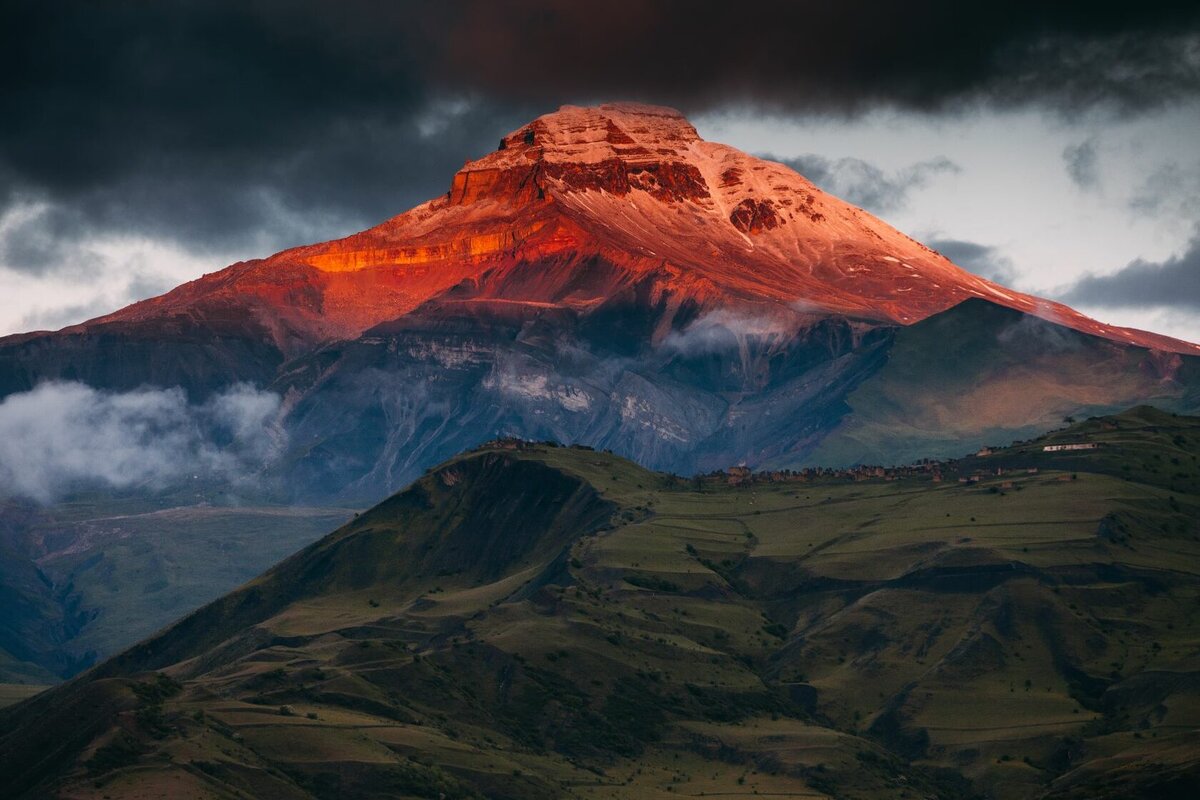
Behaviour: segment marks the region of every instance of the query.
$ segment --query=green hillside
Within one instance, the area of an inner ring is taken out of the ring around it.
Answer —
[[[545,445],[495,444],[456,458],[262,576],[75,680],[0,711],[0,796],[94,798],[664,798],[681,796],[839,798],[1191,798],[1200,776],[1200,484],[1200,420],[1139,408],[980,457],[879,474],[686,479],[653,473],[607,453]],[[1096,449],[1046,452],[1045,445],[1094,442]]]
[[[0,505],[0,682],[47,684],[57,682],[121,650],[246,581],[353,515],[350,509],[290,507],[266,505],[209,505],[188,497],[142,498],[95,494],[46,507],[16,501]]]
[[[802,462],[806,464],[898,463],[922,457],[955,457],[966,449],[1033,436],[1059,425],[1065,417],[1110,414],[1146,401],[1175,412],[1200,413],[1200,359],[1122,346],[978,299],[972,299],[911,326],[899,328],[886,364],[847,396],[848,415]],[[782,456],[769,463],[790,466],[793,460]]]

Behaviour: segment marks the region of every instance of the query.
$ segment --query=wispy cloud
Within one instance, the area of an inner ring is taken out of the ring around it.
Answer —
[[[1090,190],[1096,188],[1099,183],[1099,164],[1096,143],[1094,138],[1089,138],[1084,141],[1066,146],[1063,151],[1062,156],[1066,172],[1074,184],[1082,190]]]
[[[45,383],[28,392],[12,395],[0,403],[0,492],[47,502],[80,487],[124,488],[142,486],[158,490],[195,477],[241,484],[250,481],[282,452],[286,438],[278,424],[280,396],[245,385],[236,386],[201,404],[190,404],[182,390],[146,388],[122,393],[102,392],[78,382]]]
[[[1137,259],[1110,275],[1086,275],[1059,295],[1062,300],[1074,304],[1111,308],[1170,307],[1200,310],[1200,226],[1183,252],[1158,263]]]
[[[928,246],[940,252],[955,263],[977,275],[1010,287],[1018,278],[1017,272],[1011,259],[1004,255],[997,247],[964,240],[941,238],[930,238],[925,241]]]
[[[789,333],[788,328],[781,320],[771,317],[754,315],[721,309],[708,313],[696,319],[681,330],[672,331],[664,339],[659,347],[689,357],[736,349],[740,341],[749,338],[773,338]]]
[[[1157,219],[1172,218],[1179,220],[1193,221],[1200,216],[1200,162],[1190,164],[1168,161],[1149,173],[1135,190],[1129,201],[1129,208],[1136,214]]]
[[[938,175],[959,173],[961,169],[956,163],[943,156],[921,161],[899,170],[888,172],[869,162],[851,157],[832,159],[814,154],[807,154],[784,160],[770,155],[764,156],[785,164],[803,175],[823,189],[851,203],[874,213],[881,214],[900,210],[906,206],[911,193],[927,185]]]

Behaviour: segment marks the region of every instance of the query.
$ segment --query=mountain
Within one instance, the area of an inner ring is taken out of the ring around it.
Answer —
[[[817,464],[904,462],[932,452],[944,455],[1019,437],[1033,437],[1060,424],[1063,417],[1097,415],[1139,399],[1161,406],[1200,407],[1200,360],[1173,353],[1118,346],[1111,341],[979,300],[969,300],[939,315],[896,331],[886,364],[855,388],[844,400],[850,409],[839,426],[827,435],[806,459]]]
[[[825,193],[789,168],[701,138],[676,110],[640,105],[606,105],[595,108],[564,107],[502,138],[499,150],[468,164],[454,176],[447,194],[347,239],[288,250],[264,260],[240,264],[79,327],[83,332],[114,326],[163,325],[169,320],[201,320],[216,331],[254,319],[283,353],[292,355],[309,343],[355,338],[378,324],[398,319],[430,302],[447,305],[512,304],[568,309],[590,316],[632,303],[653,308],[652,337],[667,336],[678,314],[686,318],[714,309],[738,308],[785,323],[806,315],[851,317],[878,322],[910,324],[976,296],[1083,331],[1148,347],[1198,355],[1200,347],[1148,333],[1102,325],[1063,306],[1008,290],[969,273],[864,212]]]
[[[73,657],[62,647],[87,621],[72,611],[70,599],[60,596],[69,592],[56,592],[52,582],[37,567],[34,554],[28,549],[26,540],[9,535],[7,531],[0,538],[0,628],[0,684],[13,683],[47,684],[74,673],[90,664],[87,660]],[[24,509],[6,508],[0,512],[6,520],[29,513]]]
[[[43,682],[72,675],[310,543],[333,520],[377,502],[453,455],[500,436],[587,444],[626,456],[649,468],[688,475],[743,463],[759,468],[903,462],[916,457],[950,457],[1054,428],[1065,418],[1103,414],[1143,402],[1181,413],[1200,411],[1200,357],[1192,344],[1103,325],[1063,307],[986,282],[784,167],[699,138],[686,120],[671,109],[621,105],[562,109],[523,126],[449,179],[446,194],[357,235],[238,264],[80,326],[0,338],[0,424],[22,406],[9,430],[22,436],[3,494],[33,483],[44,507],[10,504],[0,510],[0,668],[0,680]],[[82,468],[49,489],[63,445]],[[253,415],[225,413],[238,404],[260,403]],[[307,517],[280,506],[315,507]]]
[[[181,386],[196,403],[236,383],[250,382],[280,394],[290,449],[273,467],[296,501],[375,501],[454,453],[501,434],[574,441],[612,449],[654,468],[686,473],[737,463],[792,465],[811,463],[816,453],[894,461],[911,454],[954,455],[978,444],[978,436],[1026,433],[1043,422],[1150,401],[1181,411],[1196,410],[1199,345],[1099,323],[1063,306],[1013,291],[979,278],[864,212],[828,194],[786,167],[701,138],[678,111],[645,105],[605,105],[594,108],[562,107],[503,137],[497,150],[463,166],[444,195],[356,235],[238,264],[111,314],[55,333],[22,334],[0,340],[0,396],[29,391],[42,380],[78,381],[110,391]],[[939,349],[992,336],[1000,345],[955,360],[952,378],[905,394],[903,414],[928,418],[984,372],[999,380],[995,360],[1028,360],[1024,375],[1044,388],[1033,398],[1009,391],[1005,408],[977,405],[972,428],[951,427],[898,444],[856,399],[896,377],[886,366],[929,324],[940,328]],[[1093,370],[1116,368],[1118,379],[1100,388],[1057,376],[1080,371],[1059,346],[1064,336],[1101,355]],[[1025,318],[1046,340],[1008,348],[1004,332]]]
[[[499,798],[732,796],[781,795],[820,798],[1185,798],[1200,781],[1200,667],[1195,599],[1200,595],[1200,420],[1140,407],[1116,416],[1094,418],[1011,448],[908,468],[721,475],[689,479],[651,472],[609,453],[505,440],[456,457],[261,576],[69,683],[0,711],[0,794],[9,797]]]

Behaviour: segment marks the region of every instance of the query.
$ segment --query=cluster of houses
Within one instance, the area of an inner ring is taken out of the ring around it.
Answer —
[[[1034,475],[1039,473],[1039,468],[1033,467],[1015,469],[998,467],[993,470],[975,470],[969,475],[960,475],[957,481],[961,484],[973,484],[993,476],[998,477],[1020,473]],[[1013,480],[1005,480],[1000,483],[999,488],[1004,489],[1013,488]]]
[[[976,468],[967,473],[961,471],[960,462],[956,460],[945,461],[922,459],[909,465],[899,466],[860,465],[842,468],[812,467],[795,470],[767,470],[756,472],[746,465],[737,465],[693,478],[697,481],[725,482],[732,486],[755,483],[802,483],[832,481],[859,481],[878,480],[891,481],[908,478],[928,478],[933,482],[942,482],[947,474],[961,484],[971,485],[992,477],[1020,474],[1033,475],[1039,472],[1038,467],[996,467],[988,469]],[[553,442],[535,442],[513,437],[504,437],[487,443],[480,447],[517,450],[543,446],[561,446]],[[1041,448],[1045,452],[1092,450],[1100,446],[1093,442],[1050,445]],[[975,457],[987,457],[997,451],[984,446],[975,453]],[[999,489],[1013,488],[1012,479],[999,483]],[[594,449],[583,445],[572,445],[578,449]],[[1069,475],[1059,479],[1069,479]]]
[[[1040,470],[1036,467],[977,469],[959,475],[959,466],[957,461],[942,462],[931,460],[923,460],[910,465],[891,467],[868,465],[840,468],[807,468],[799,470],[771,470],[756,472],[743,465],[730,467],[725,470],[701,476],[704,480],[722,481],[732,485],[753,483],[810,482],[839,481],[895,480],[927,477],[933,482],[942,482],[948,473],[952,480],[957,475],[957,483],[971,485],[992,477],[1024,475],[1036,475]],[[1001,482],[999,489],[1012,488],[1013,484],[1011,479]]]
[[[945,475],[961,484],[972,485],[989,478],[1020,474],[1033,476],[1040,471],[1037,467],[1014,467],[972,468],[958,460],[940,461],[929,459],[923,459],[910,465],[889,467],[864,465],[842,468],[808,468],[797,470],[769,470],[756,472],[744,465],[730,467],[725,470],[703,475],[702,479],[724,481],[731,485],[786,482],[893,480],[908,478],[928,477],[934,482],[942,482]],[[1095,450],[1101,445],[1094,442],[1043,445],[1042,452],[1078,451]],[[973,454],[977,458],[988,457],[999,451],[990,447],[983,447]],[[1013,488],[1013,482],[1010,478],[997,484],[999,489]],[[1061,476],[1059,480],[1071,480],[1068,476]]]
[[[756,472],[743,465],[735,466],[702,477],[711,480],[723,480],[731,485],[739,485],[745,483],[803,483],[832,480],[864,481],[869,480],[896,480],[902,478],[929,476],[937,483],[943,479],[942,462],[924,460],[913,464],[899,467],[886,467],[874,465],[864,465],[842,468],[806,468],[798,470],[772,470]]]

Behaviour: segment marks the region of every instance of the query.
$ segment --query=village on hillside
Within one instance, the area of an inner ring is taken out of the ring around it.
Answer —
[[[1102,446],[1099,442],[1084,441],[1041,445],[1028,441],[1018,441],[1007,447],[984,446],[971,455],[956,459],[920,459],[910,464],[889,466],[864,464],[841,467],[808,467],[797,469],[770,469],[756,470],[745,464],[735,465],[695,476],[690,479],[697,488],[714,484],[735,486],[776,483],[834,483],[876,481],[923,480],[935,483],[954,482],[965,485],[973,485],[990,478],[1001,478],[999,489],[1013,488],[1012,479],[1019,475],[1037,475],[1044,465],[1038,455],[1095,450]],[[526,450],[536,447],[568,447],[584,450],[595,450],[591,446],[579,444],[563,445],[554,441],[534,441],[508,436],[485,443],[478,449]],[[1018,453],[1025,453],[1027,463],[1013,464],[1013,457]],[[988,460],[996,461],[999,455],[1005,455],[1004,464],[987,464]],[[1057,480],[1072,481],[1072,474],[1061,474]],[[688,480],[680,476],[674,476],[680,480]]]

